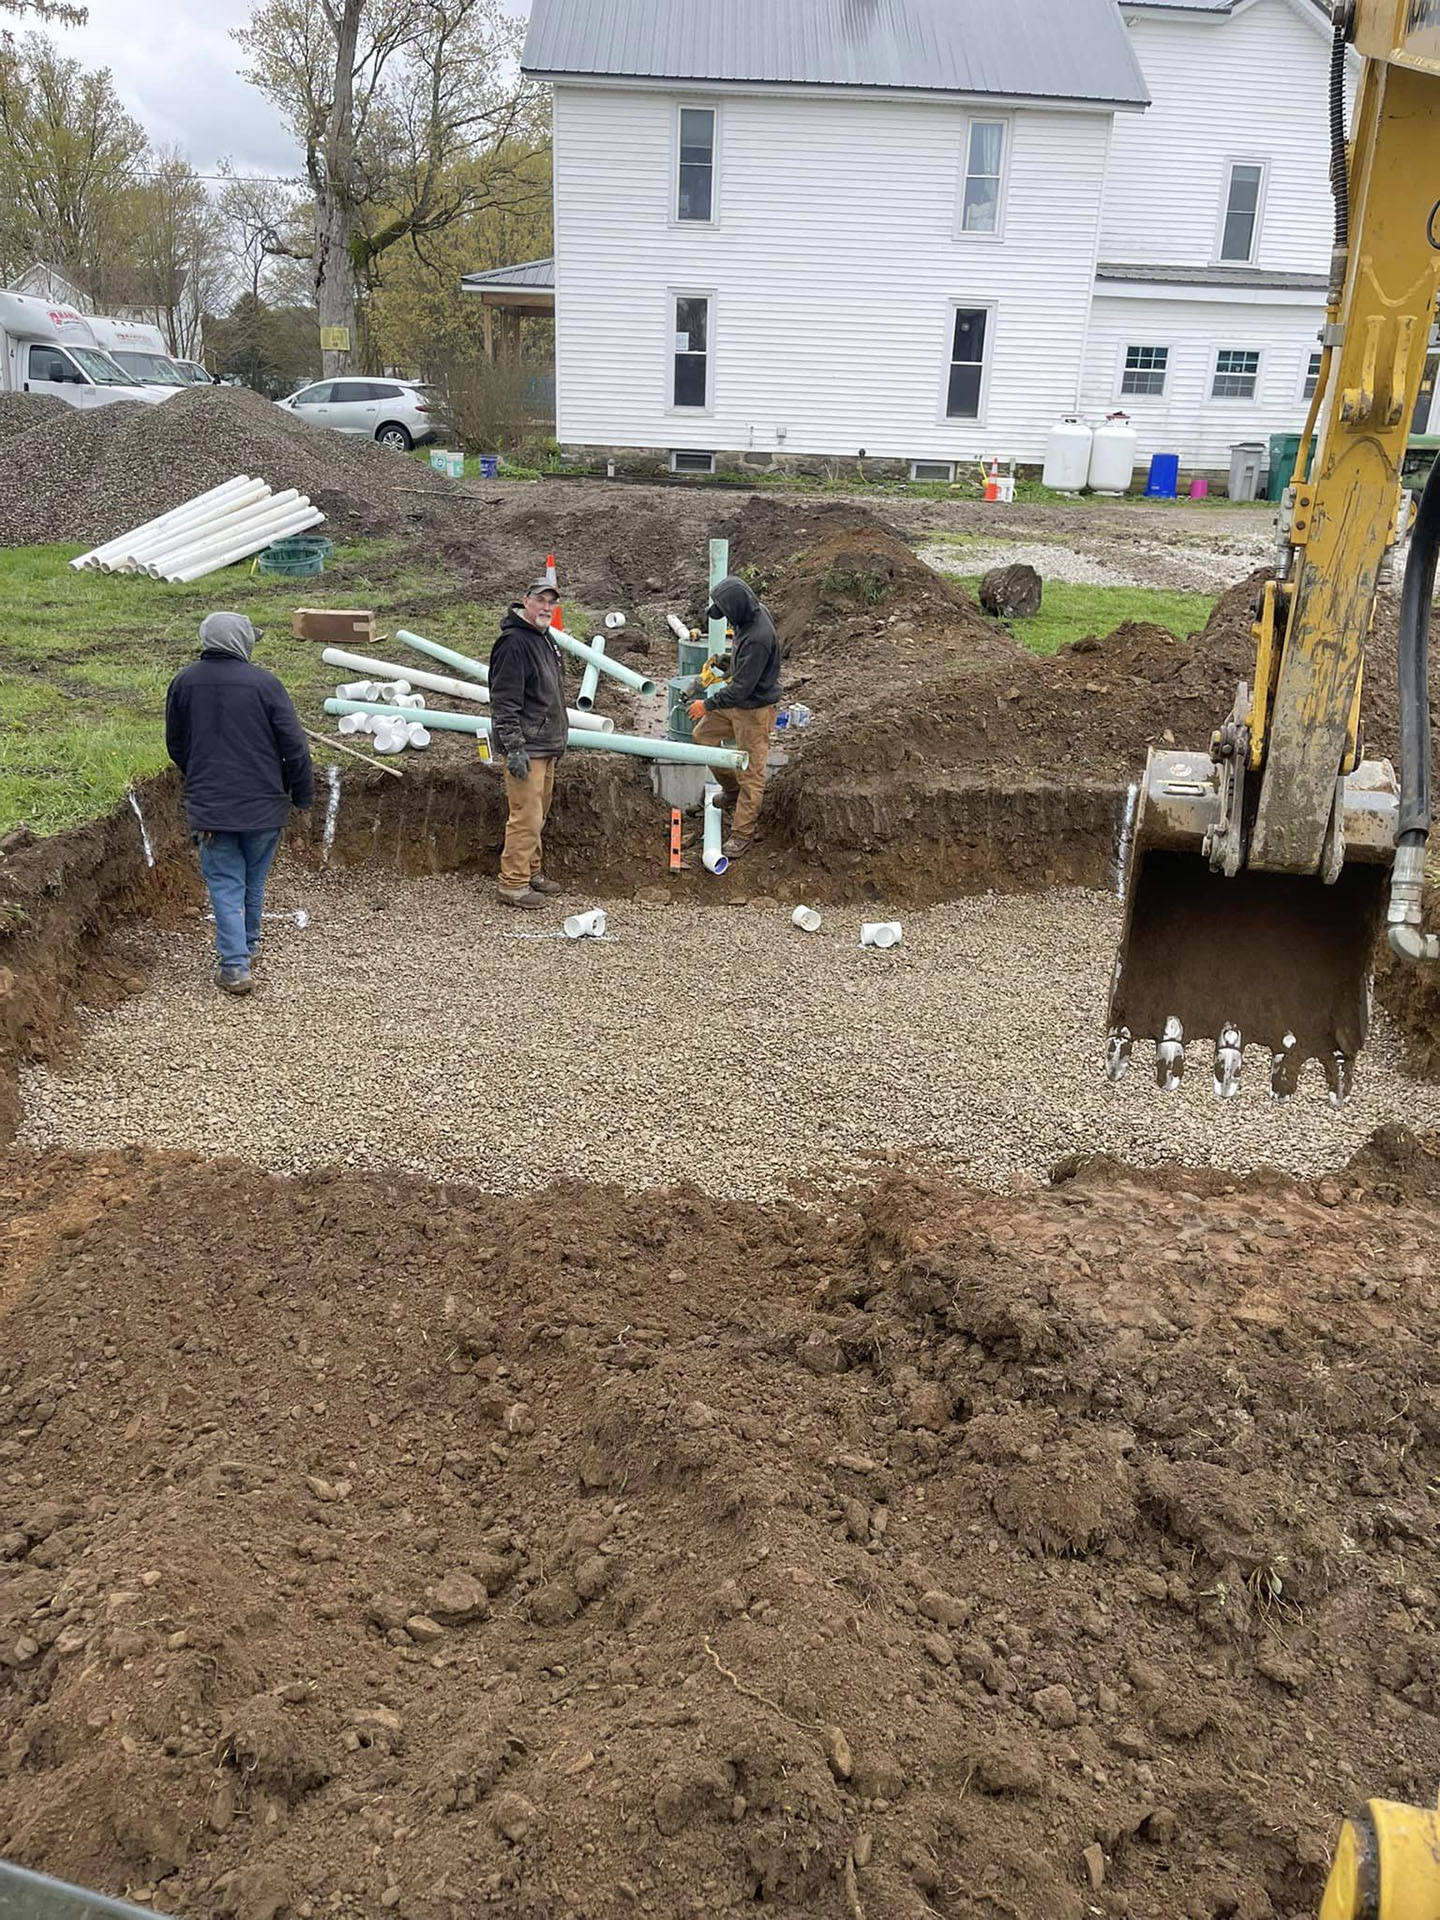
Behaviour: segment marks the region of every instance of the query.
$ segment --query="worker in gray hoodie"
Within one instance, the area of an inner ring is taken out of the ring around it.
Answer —
[[[732,745],[748,753],[748,767],[738,775],[723,767],[711,770],[725,795],[722,804],[734,810],[723,852],[732,861],[747,851],[753,840],[763,797],[768,752],[781,694],[779,644],[771,617],[744,580],[728,575],[713,588],[706,619],[725,618],[734,632],[730,676],[689,705],[694,741],[701,746]]]

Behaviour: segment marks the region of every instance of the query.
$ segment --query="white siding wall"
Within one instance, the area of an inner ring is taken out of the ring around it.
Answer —
[[[675,105],[685,94],[558,85],[554,101],[557,304],[558,437],[568,444],[685,448],[941,459],[1040,457],[1049,425],[1076,402],[1092,287],[1110,116],[1035,110],[1015,113],[1002,241],[954,237],[965,109],[924,103],[733,95],[719,99],[718,224],[708,229],[673,224]],[[669,293],[712,291],[713,408],[707,415],[667,407],[672,341]],[[944,410],[952,303],[994,306],[988,398],[981,424],[946,421]]]
[[[1309,403],[1301,396],[1305,369],[1323,318],[1323,298],[1313,308],[1155,298],[1116,298],[1097,294],[1091,324],[1083,401],[1086,417],[1098,422],[1109,411],[1125,410],[1139,435],[1138,460],[1142,474],[1154,452],[1178,453],[1185,467],[1227,468],[1232,444],[1267,439],[1273,433],[1301,432]],[[1166,394],[1161,398],[1119,397],[1123,352],[1128,345],[1170,347]],[[1259,350],[1262,359],[1255,402],[1209,398],[1218,348]]]
[[[1325,37],[1299,17],[1287,0],[1258,0],[1234,19],[1133,18],[1130,32],[1153,102],[1142,116],[1118,116],[1104,201],[1101,259],[1117,263],[1205,266],[1219,262],[1220,224],[1231,159],[1266,161],[1268,169],[1256,266],[1273,271],[1328,272],[1332,224],[1329,178],[1328,99],[1329,52]]]

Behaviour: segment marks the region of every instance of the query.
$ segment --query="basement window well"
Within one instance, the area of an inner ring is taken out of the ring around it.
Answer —
[[[715,456],[713,452],[690,450],[672,450],[670,457],[670,472],[677,474],[691,473],[710,474],[715,473]]]
[[[913,460],[910,467],[910,478],[912,482],[938,482],[953,485],[955,478],[955,463],[939,461]]]

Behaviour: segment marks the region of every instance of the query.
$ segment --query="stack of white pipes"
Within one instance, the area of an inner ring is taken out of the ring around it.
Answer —
[[[110,572],[134,572],[175,584],[193,580],[253,555],[274,542],[292,536],[320,523],[325,515],[294,488],[275,494],[265,481],[241,475],[72,560],[72,568]]]

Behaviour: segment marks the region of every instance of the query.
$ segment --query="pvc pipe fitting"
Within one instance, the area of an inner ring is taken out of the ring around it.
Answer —
[[[721,790],[718,784],[707,784],[704,795],[702,858],[705,869],[717,878],[728,872],[729,859],[722,851],[724,832],[723,818],[719,805]]]
[[[901,944],[903,936],[901,923],[895,922],[863,923],[860,932],[860,946],[887,949]]]
[[[624,612],[615,612],[607,613],[604,619],[604,628],[609,634],[625,629],[627,622]]]
[[[409,747],[421,749],[428,748],[431,744],[432,736],[428,730],[420,723],[413,723],[406,728],[406,739]]]
[[[585,938],[598,938],[604,935],[606,927],[606,915],[604,910],[596,909],[568,916],[563,923],[564,932],[567,938],[574,940]]]
[[[810,934],[818,933],[822,925],[822,916],[819,911],[804,905],[799,905],[792,911],[791,922],[796,928]]]

